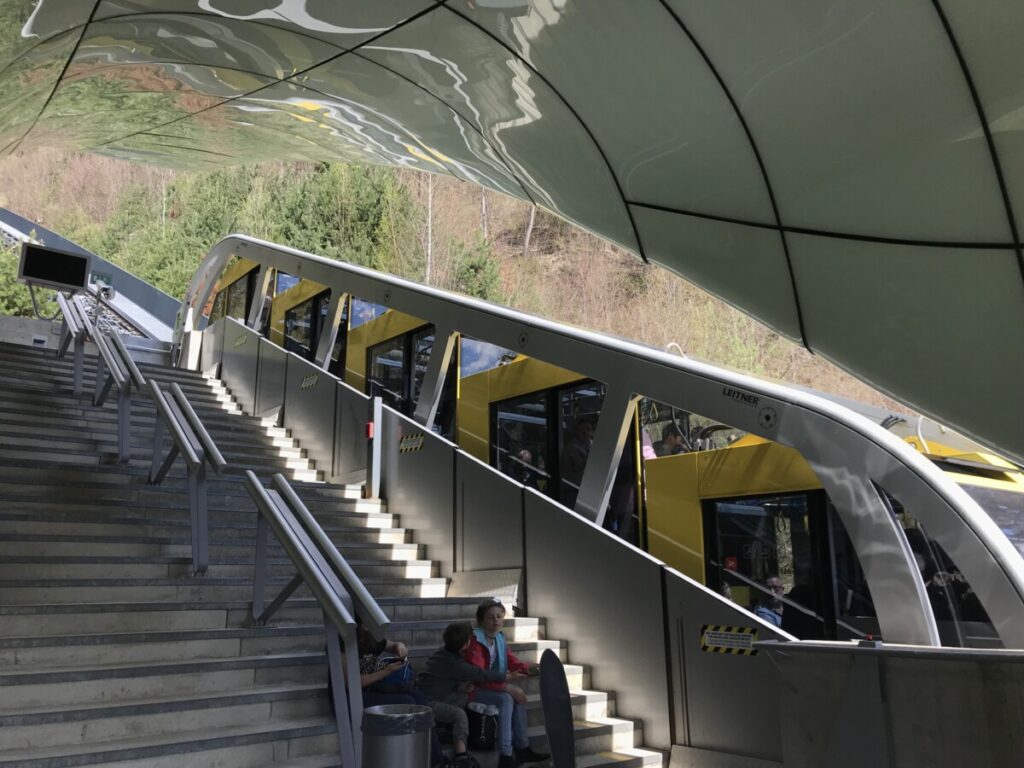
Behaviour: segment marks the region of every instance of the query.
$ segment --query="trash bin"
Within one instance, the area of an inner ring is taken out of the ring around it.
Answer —
[[[363,750],[363,768],[429,768],[431,755],[430,746],[430,731],[434,724],[433,712],[429,707],[417,705],[381,705],[364,708],[362,718]]]

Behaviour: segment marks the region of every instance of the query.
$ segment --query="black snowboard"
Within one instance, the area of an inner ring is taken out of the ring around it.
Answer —
[[[574,722],[570,695],[563,665],[555,653],[549,649],[543,652],[540,664],[540,690],[545,726],[550,749],[553,768],[576,768]]]

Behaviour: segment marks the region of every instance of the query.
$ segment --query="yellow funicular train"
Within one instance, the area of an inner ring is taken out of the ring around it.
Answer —
[[[848,639],[878,634],[872,600],[851,543],[817,476],[797,451],[645,399],[637,407],[606,512],[605,527],[691,577],[727,595],[802,638]],[[604,395],[604,385],[568,370],[464,336],[456,346],[434,428],[469,453],[572,508]],[[408,416],[413,412],[435,338],[431,323],[351,297],[345,306],[328,370],[361,392],[382,397],[385,403]],[[933,424],[854,403],[843,402],[889,428],[937,464],[982,505],[1018,548],[1024,548],[1024,470],[958,435]],[[904,529],[924,579],[945,645],[998,645],[990,620],[956,566],[907,510],[887,496],[892,511]],[[272,342],[311,360],[327,315],[329,291],[316,283],[280,273],[273,277],[271,299],[263,314],[263,332]],[[207,312],[212,322],[224,316],[246,319],[256,289],[257,265],[240,259],[224,271]]]

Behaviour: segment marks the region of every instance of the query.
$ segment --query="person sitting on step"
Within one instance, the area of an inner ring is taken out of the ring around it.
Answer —
[[[495,670],[505,675],[506,682],[483,682],[476,684],[473,701],[494,706],[499,710],[498,727],[499,768],[510,768],[547,759],[549,755],[537,752],[530,748],[527,731],[526,694],[523,689],[506,681],[537,674],[537,667],[520,662],[509,650],[502,628],[506,611],[499,599],[489,599],[479,605],[476,612],[477,627],[473,631],[473,637],[463,654],[467,661],[483,670]]]
[[[444,645],[428,659],[426,669],[418,678],[418,685],[434,712],[436,722],[453,724],[453,737],[456,768],[477,768],[477,761],[467,754],[467,743],[469,728],[465,708],[475,693],[476,683],[504,683],[510,674],[493,669],[483,669],[468,662],[462,655],[469,648],[473,635],[473,626],[468,622],[451,623],[444,631]]]

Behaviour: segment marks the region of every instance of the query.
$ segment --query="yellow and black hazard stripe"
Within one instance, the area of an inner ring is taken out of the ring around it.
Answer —
[[[757,649],[752,646],[758,639],[757,629],[750,627],[746,627],[723,625],[712,625],[702,625],[701,632],[701,650],[706,652],[722,654],[752,656],[757,654]]]
[[[403,436],[400,441],[399,452],[404,454],[414,452],[419,450],[423,447],[425,439],[423,433]]]

